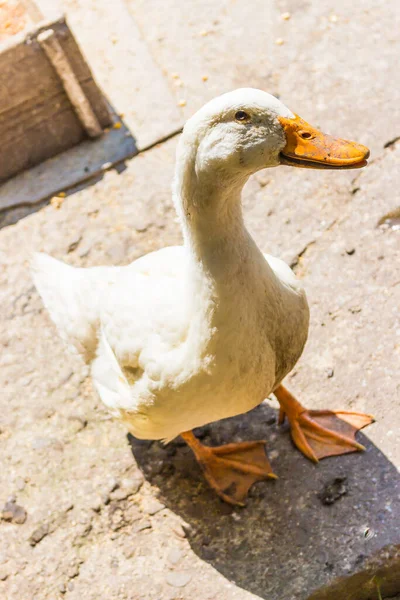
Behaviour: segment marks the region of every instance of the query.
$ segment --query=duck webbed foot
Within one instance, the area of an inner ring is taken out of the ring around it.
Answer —
[[[375,421],[371,415],[356,412],[319,410],[308,410],[300,404],[281,384],[274,392],[280,404],[279,424],[283,423],[286,415],[289,422],[293,442],[304,455],[316,463],[321,458],[365,450],[365,447],[355,440],[355,434],[361,429]]]
[[[265,441],[255,441],[236,443],[215,447],[203,446],[191,431],[180,434],[192,450],[209,484],[225,502],[234,505],[244,506],[244,501],[251,486],[256,482],[269,478],[276,478],[265,452]]]

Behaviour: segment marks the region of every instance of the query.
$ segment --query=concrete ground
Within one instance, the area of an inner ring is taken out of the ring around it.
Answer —
[[[400,578],[395,546],[400,544],[399,474],[400,456],[399,400],[400,396],[400,245],[395,212],[389,225],[376,226],[388,213],[399,209],[400,105],[397,68],[399,13],[395,0],[381,4],[368,0],[359,3],[294,1],[192,1],[184,7],[179,1],[65,0],[68,18],[101,86],[135,138],[141,153],[120,169],[107,172],[102,180],[50,205],[0,232],[0,453],[0,507],[7,502],[0,525],[0,597],[9,600],[103,599],[148,600],[238,600],[373,599],[395,595]],[[31,250],[43,250],[74,265],[124,264],[156,248],[182,241],[170,198],[177,135],[146,151],[148,146],[171,135],[208,98],[238,86],[257,86],[280,96],[291,109],[328,132],[362,142],[372,149],[369,168],[355,172],[319,172],[282,167],[257,174],[246,186],[244,200],[245,221],[262,250],[285,258],[304,281],[311,308],[310,338],[304,354],[286,383],[308,407],[353,409],[373,413],[378,421],[360,436],[368,452],[330,459],[315,467],[293,448],[286,429],[277,427],[273,402],[264,404],[246,416],[214,424],[199,432],[206,444],[263,437],[278,480],[254,486],[245,510],[234,510],[220,502],[206,486],[188,449],[176,442],[167,447],[128,439],[122,426],[112,421],[96,396],[81,362],[66,352],[32,284],[27,266]],[[330,592],[319,588],[358,572],[367,573],[355,591],[347,584]],[[325,504],[327,484],[337,492],[333,504]],[[379,575],[390,564],[389,574]]]

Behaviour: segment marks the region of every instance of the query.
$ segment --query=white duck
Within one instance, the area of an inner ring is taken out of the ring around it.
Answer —
[[[305,455],[315,461],[326,456],[364,449],[354,438],[355,432],[372,421],[370,416],[357,413],[306,410],[280,383],[301,356],[308,334],[309,310],[303,289],[288,266],[278,259],[262,254],[245,227],[241,206],[241,191],[249,176],[258,170],[283,164],[310,168],[355,168],[365,166],[370,151],[363,146],[324,135],[300,119],[273,96],[256,89],[239,89],[214,99],[197,112],[186,124],[178,146],[173,195],[184,238],[184,246],[166,248],[149,254],[124,267],[72,268],[44,254],[34,255],[33,270],[35,283],[61,335],[76,347],[90,366],[93,380],[101,398],[114,414],[123,420],[132,434],[137,438],[171,440],[180,434],[193,450],[209,483],[224,500],[233,504],[242,504],[252,483],[274,475],[265,453],[263,440],[210,448],[201,444],[190,430],[207,423],[249,411],[274,392],[281,405],[280,421],[288,417],[294,442]]]

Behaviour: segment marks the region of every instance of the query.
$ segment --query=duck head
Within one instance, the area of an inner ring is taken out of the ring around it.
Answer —
[[[244,88],[230,92],[216,98],[205,105],[186,123],[178,152],[178,158],[191,153],[194,159],[194,168],[198,176],[206,172],[236,179],[242,175],[246,177],[261,169],[282,165],[305,168],[330,169],[340,169],[359,168],[366,165],[369,151],[365,146],[349,141],[324,134],[290,111],[281,101],[264,91],[248,88]]]

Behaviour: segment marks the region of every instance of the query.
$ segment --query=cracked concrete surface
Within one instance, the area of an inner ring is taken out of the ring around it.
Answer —
[[[110,171],[100,181],[28,217],[0,231],[0,444],[3,467],[0,472],[0,509],[9,499],[28,513],[23,523],[0,520],[0,597],[9,600],[99,599],[156,600],[251,600],[303,600],[338,577],[363,569],[369,557],[387,544],[400,544],[399,476],[400,452],[398,404],[400,395],[400,253],[399,230],[376,226],[381,217],[398,207],[400,147],[394,127],[399,109],[395,33],[399,17],[394,0],[381,7],[369,1],[352,7],[339,3],[284,2],[239,4],[235,2],[192,3],[186,13],[176,1],[115,3],[114,24],[121,28],[119,8],[130,13],[142,44],[163,82],[153,110],[148,96],[152,88],[137,56],[123,45],[118,63],[95,60],[96,46],[104,43],[95,29],[87,36],[93,2],[68,0],[69,17],[86,52],[108,96],[112,96],[115,77],[128,81],[138,72],[139,117],[128,122],[133,132],[153,140],[166,135],[208,98],[238,85],[255,85],[279,94],[289,106],[327,131],[359,140],[373,149],[370,167],[360,172],[317,172],[282,167],[257,174],[246,186],[243,203],[247,225],[262,249],[288,260],[305,283],[311,307],[311,326],[308,347],[286,384],[307,406],[352,409],[374,413],[378,421],[361,436],[368,453],[330,459],[315,467],[292,448],[286,429],[277,428],[272,401],[246,415],[201,430],[205,444],[266,436],[269,456],[280,479],[255,486],[245,510],[235,511],[220,502],[206,487],[189,451],[178,443],[166,447],[128,439],[124,428],[110,419],[92,389],[84,366],[65,350],[31,283],[27,262],[31,250],[43,250],[76,265],[125,264],[147,252],[182,240],[170,199],[176,137],[136,156],[122,172]],[[345,491],[332,506],[321,504],[320,493],[334,478],[344,478]],[[134,106],[134,94],[123,86],[114,88],[114,106],[123,101]],[[367,591],[364,598],[379,599],[376,590]],[[124,44],[130,44],[128,27],[125,23]],[[279,16],[287,10],[292,14],[287,22]],[[382,595],[395,594],[382,583]],[[175,108],[183,95],[187,106]],[[98,2],[97,11],[106,11],[105,3]]]

